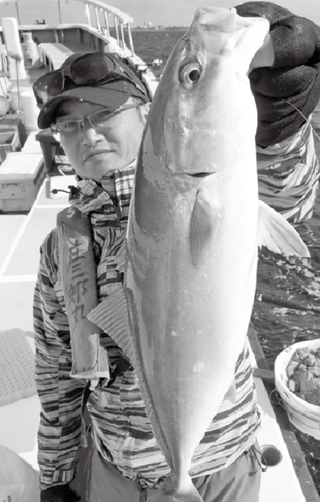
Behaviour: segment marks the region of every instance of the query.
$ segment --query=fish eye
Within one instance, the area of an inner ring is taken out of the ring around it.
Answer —
[[[179,78],[180,82],[188,86],[190,86],[196,83],[200,79],[201,75],[201,67],[199,63],[196,63],[192,62],[194,63],[189,63],[184,66],[180,69],[179,76]]]

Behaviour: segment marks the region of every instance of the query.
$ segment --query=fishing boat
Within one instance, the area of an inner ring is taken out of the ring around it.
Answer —
[[[0,303],[1,307],[0,330],[0,361],[5,359],[10,374],[0,371],[1,386],[3,390],[0,394],[0,444],[12,449],[37,470],[37,452],[36,439],[40,408],[33,379],[33,363],[34,341],[32,314],[32,300],[38,266],[40,244],[55,225],[57,213],[68,205],[68,187],[74,183],[74,176],[58,145],[48,132],[41,133],[36,126],[37,111],[31,92],[31,84],[45,71],[58,68],[72,52],[116,51],[127,58],[139,69],[151,93],[156,89],[157,80],[151,67],[135,53],[130,28],[134,19],[121,11],[98,0],[71,1],[84,11],[85,23],[63,23],[62,0],[56,2],[58,22],[50,23],[39,10],[33,24],[24,24],[21,9],[24,2],[17,0],[13,3],[16,13],[3,20],[0,30],[1,48],[1,97],[9,102],[11,111],[0,116],[0,137],[9,137],[8,143],[0,144],[4,157],[0,166]],[[262,477],[260,502],[320,502],[319,497],[297,441],[283,409],[272,405],[269,395],[274,388],[273,376],[266,364],[255,331],[251,326],[250,337],[258,397],[262,413],[262,428],[258,439],[269,465]]]

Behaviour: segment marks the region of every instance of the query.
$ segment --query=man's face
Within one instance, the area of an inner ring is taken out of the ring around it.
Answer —
[[[112,171],[118,169],[122,169],[128,165],[136,158],[141,140],[144,127],[144,116],[146,112],[147,105],[143,105],[139,108],[133,108],[123,111],[116,116],[114,120],[110,118],[110,126],[102,130],[95,130],[88,121],[85,121],[84,128],[71,139],[61,139],[61,144],[74,169],[82,179],[92,179],[100,183],[102,177]],[[61,103],[59,107],[56,122],[72,120],[83,119],[95,112],[104,108],[102,106],[85,102],[79,102],[71,100],[66,100]],[[126,104],[131,104],[135,102],[130,97]]]

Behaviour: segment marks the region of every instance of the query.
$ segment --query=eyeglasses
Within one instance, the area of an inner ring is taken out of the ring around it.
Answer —
[[[66,90],[68,90],[68,79],[78,86],[92,85],[94,86],[106,84],[115,81],[124,80],[134,85],[143,95],[147,97],[147,91],[143,84],[133,70],[129,67],[127,63],[123,62],[117,54],[107,54],[99,52],[86,54],[75,59],[64,67],[47,73],[36,81],[33,86],[38,105],[43,105]]]
[[[84,127],[85,121],[89,122],[90,126],[96,130],[106,132],[117,126],[121,121],[121,112],[127,110],[140,107],[142,104],[132,104],[130,105],[123,105],[115,110],[105,109],[99,110],[82,119],[67,120],[58,122],[51,127],[51,131],[56,140],[59,141],[71,140],[80,133],[80,132]]]

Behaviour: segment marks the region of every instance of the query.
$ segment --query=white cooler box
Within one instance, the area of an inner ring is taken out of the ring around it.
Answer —
[[[30,210],[37,196],[40,187],[45,177],[44,161],[42,153],[30,153],[17,152],[13,153],[9,153],[6,159],[0,166],[0,210],[4,212],[25,212]]]

